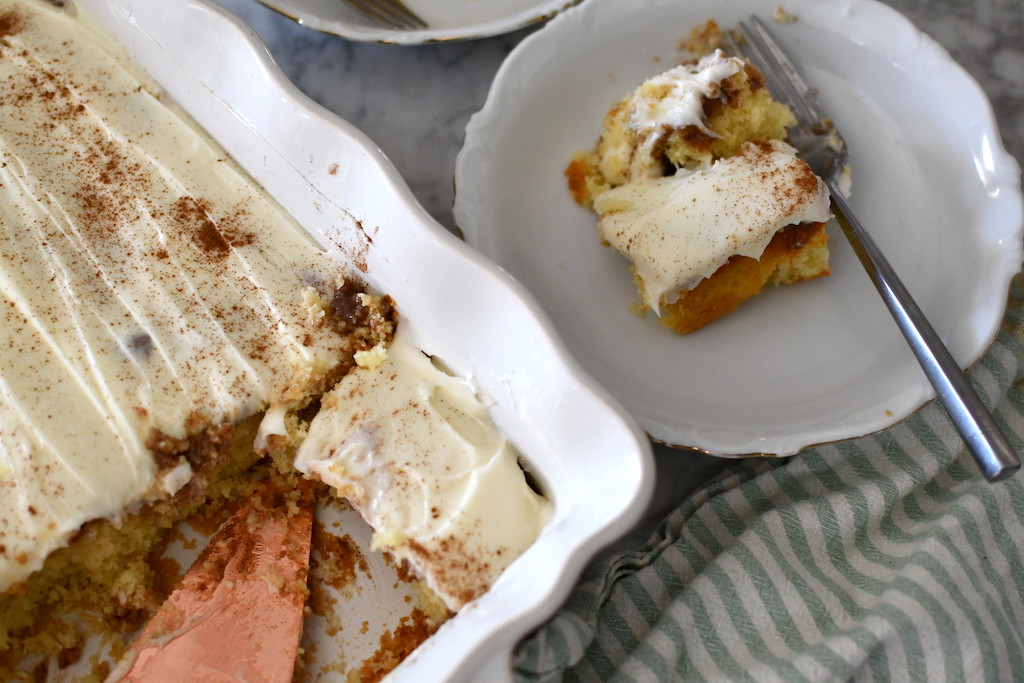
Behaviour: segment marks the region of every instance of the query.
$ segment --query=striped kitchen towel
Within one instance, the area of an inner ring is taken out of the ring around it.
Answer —
[[[786,460],[740,460],[690,496],[664,520],[644,546],[603,560],[593,565],[557,615],[520,645],[513,662],[518,680],[643,680],[814,681],[853,680],[1024,681],[1024,472],[997,484],[985,483],[941,406],[930,404],[893,428],[859,439],[810,449]],[[1024,279],[1014,281],[1004,326],[991,347],[968,375],[1020,453],[1024,446]]]

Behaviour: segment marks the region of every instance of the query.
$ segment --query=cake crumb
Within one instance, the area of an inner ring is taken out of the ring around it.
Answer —
[[[314,287],[308,286],[302,290],[303,304],[309,316],[310,322],[319,322],[323,320],[326,315],[328,303]]]
[[[794,23],[798,21],[797,17],[787,12],[783,6],[778,5],[773,16],[773,21],[780,23]]]
[[[703,24],[693,27],[690,33],[680,44],[680,49],[696,55],[703,55],[711,53],[723,46],[724,38],[724,33],[720,26],[713,20],[709,20]]]
[[[387,350],[384,344],[378,344],[368,350],[363,350],[357,351],[354,355],[355,362],[359,367],[370,370],[374,369],[381,365],[387,358]]]

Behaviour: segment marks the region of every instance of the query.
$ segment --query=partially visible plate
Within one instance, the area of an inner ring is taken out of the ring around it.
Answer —
[[[589,0],[563,13],[518,46],[501,67],[484,108],[470,120],[456,168],[455,220],[469,243],[507,269],[536,295],[581,363],[629,409],[654,440],[720,455],[791,455],[806,446],[864,435],[896,423],[935,395],[838,227],[831,224],[832,277],[767,292],[701,331],[682,337],[628,311],[636,296],[626,261],[598,242],[594,216],[571,201],[562,173],[574,151],[593,147],[608,107],[644,80],[684,58],[678,47],[691,28],[712,18],[727,27],[754,12],[770,18],[776,7],[761,1]],[[938,45],[892,9],[872,0],[789,0],[784,9],[798,21],[774,25],[849,143],[853,170],[852,204],[962,367],[974,363],[992,341],[1004,313],[1008,284],[1023,262],[1020,167],[1003,149],[990,106],[977,84]]]
[[[258,0],[263,4],[315,30],[359,41],[401,44],[412,44],[480,38],[509,32],[545,19],[574,4],[580,0],[403,0],[403,4],[427,24],[426,28],[411,30],[397,30],[383,27],[355,9],[345,0]]]

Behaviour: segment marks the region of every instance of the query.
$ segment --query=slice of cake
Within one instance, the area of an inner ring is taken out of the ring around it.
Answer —
[[[491,421],[484,405],[468,382],[447,372],[443,366],[403,340],[400,333],[385,355],[360,357],[364,364],[345,377],[321,402],[321,407],[296,455],[296,467],[337,489],[375,530],[373,544],[408,564],[454,612],[486,591],[501,572],[534,541],[551,515],[551,503],[532,487],[522,469],[516,450]]]
[[[679,333],[690,333],[733,309],[769,284],[791,283],[830,274],[825,223],[831,215],[828,189],[784,141],[787,128],[796,122],[789,108],[773,99],[754,65],[716,49],[695,62],[685,63],[649,79],[610,109],[605,118],[604,130],[594,150],[576,153],[565,172],[573,199],[596,212],[601,240],[630,259],[642,309],[654,311],[661,324]],[[717,28],[711,23],[700,34],[704,45]]]

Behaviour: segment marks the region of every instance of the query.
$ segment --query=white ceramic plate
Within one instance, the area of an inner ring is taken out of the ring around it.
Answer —
[[[411,30],[397,30],[383,27],[355,9],[345,0],[259,0],[263,4],[313,29],[358,41],[403,44],[410,44],[478,38],[506,33],[545,19],[580,0],[402,0],[403,4],[427,24],[426,28]]]
[[[410,341],[474,382],[493,403],[492,416],[516,444],[555,503],[555,514],[539,538],[500,578],[486,594],[459,612],[395,671],[397,681],[501,680],[510,678],[511,649],[520,638],[550,615],[568,594],[588,558],[630,528],[642,514],[653,489],[651,447],[635,422],[571,359],[538,306],[517,283],[430,218],[377,147],[354,127],[310,101],[284,78],[253,31],[222,10],[199,0],[77,0],[76,5],[122,42],[132,57],[326,248],[364,272],[369,285],[394,297]]]
[[[645,79],[677,63],[680,39],[711,17],[726,27],[756,11],[769,19],[778,4],[758,1],[588,0],[562,14],[518,46],[501,67],[484,108],[471,119],[457,163],[455,217],[468,242],[506,268],[537,296],[582,364],[629,408],[655,440],[723,455],[792,454],[804,446],[862,435],[889,426],[935,395],[837,226],[831,225],[833,277],[769,291],[697,333],[680,337],[626,310],[636,297],[626,261],[598,243],[594,216],[571,201],[562,173],[574,151],[594,146],[607,108]],[[823,100],[852,150],[853,205],[961,365],[971,365],[991,342],[1003,313],[1009,279],[1021,266],[1022,217],[1019,167],[1002,147],[989,105],[977,84],[935,43],[893,10],[871,0],[791,0],[784,7],[798,22],[772,25]]]

